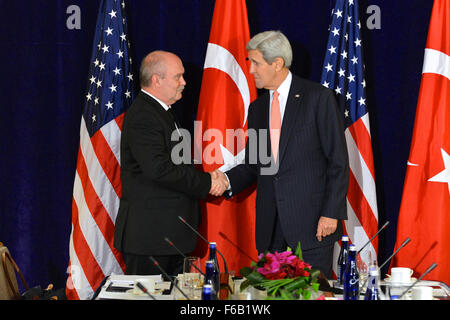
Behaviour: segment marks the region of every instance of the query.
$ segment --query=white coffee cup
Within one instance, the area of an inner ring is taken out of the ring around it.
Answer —
[[[412,300],[432,300],[433,298],[433,288],[428,286],[417,286],[412,288],[412,292],[411,296]]]
[[[147,290],[150,293],[154,293],[155,291],[155,281],[154,279],[146,278],[139,278],[134,280],[134,293],[137,294],[143,293],[141,289],[137,286],[137,283],[139,283],[143,285]]]
[[[410,283],[411,281],[411,277],[413,273],[413,270],[409,268],[403,267],[393,267],[395,268],[391,268],[391,275],[390,280],[391,282],[400,283]]]

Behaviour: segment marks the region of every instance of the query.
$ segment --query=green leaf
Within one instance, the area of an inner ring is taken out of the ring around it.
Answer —
[[[291,292],[287,290],[283,289],[281,291],[280,289],[281,298],[284,300],[294,300],[294,298]]]
[[[253,285],[258,284],[259,284],[265,280],[266,280],[266,278],[255,270],[254,270],[246,276],[247,280],[249,280]]]
[[[284,287],[285,285],[294,281],[293,279],[281,279],[279,280],[268,280],[261,284],[267,289],[267,292],[272,295],[276,295],[279,289]]]
[[[245,277],[247,277],[252,271],[253,273],[253,269],[249,267],[244,267],[240,270],[240,274]]]
[[[300,260],[303,260],[302,253],[301,244],[299,241],[296,249],[295,254]]]
[[[304,289],[305,288],[309,285],[308,284],[306,280],[306,278],[302,277],[303,278],[299,278],[294,281],[290,283],[283,287],[288,291],[291,292],[300,288]]]
[[[303,300],[309,300],[311,296],[311,292],[308,290],[304,290],[302,294]]]
[[[242,282],[240,286],[240,292],[241,292],[247,288],[247,287],[251,285],[251,282],[248,280],[246,280]]]
[[[315,293],[316,292],[317,292],[320,286],[320,284],[318,283],[312,283],[311,286]]]
[[[311,281],[316,281],[320,274],[320,270],[319,270],[314,269],[310,271],[310,275]]]

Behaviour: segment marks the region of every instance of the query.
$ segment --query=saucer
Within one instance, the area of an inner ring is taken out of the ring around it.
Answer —
[[[393,283],[403,285],[408,285],[414,283],[417,279],[413,277],[412,278],[411,277],[409,282],[393,282],[391,278],[389,276],[383,280],[385,281],[383,282],[390,284],[388,283]]]

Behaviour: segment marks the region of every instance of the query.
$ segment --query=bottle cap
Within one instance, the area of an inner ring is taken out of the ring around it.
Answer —
[[[349,250],[352,251],[357,251],[356,248],[357,247],[353,244],[350,244],[349,246]]]
[[[369,275],[372,276],[377,276],[379,275],[379,271],[378,268],[373,269],[371,268],[369,272]]]
[[[349,241],[349,237],[347,235],[343,235],[341,239],[343,241]]]

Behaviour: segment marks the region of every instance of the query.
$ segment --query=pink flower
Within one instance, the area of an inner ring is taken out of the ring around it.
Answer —
[[[280,263],[277,259],[275,255],[271,253],[267,253],[265,257],[266,258],[266,262],[264,266],[262,268],[258,268],[257,271],[261,274],[265,276],[268,276],[274,273],[277,273],[280,269]]]
[[[260,255],[259,259],[265,258],[265,262],[264,266],[257,269],[257,271],[268,279],[274,279],[293,278],[299,276],[310,276],[309,272],[304,269],[312,267],[310,265],[301,260],[290,251],[286,251],[279,253],[278,252],[272,253],[268,253],[265,255]]]

